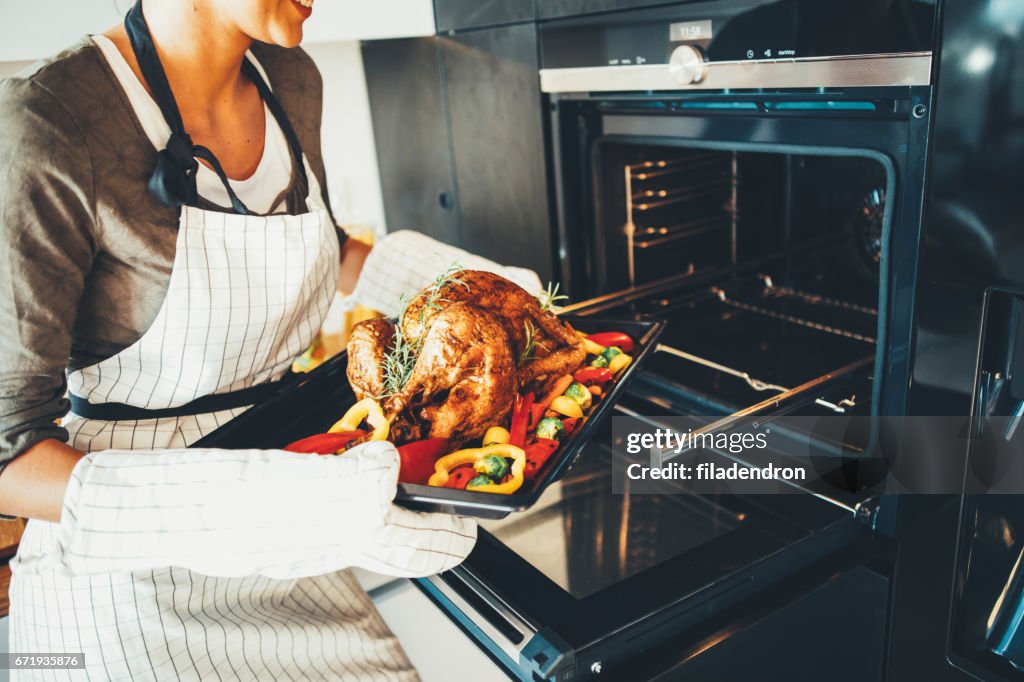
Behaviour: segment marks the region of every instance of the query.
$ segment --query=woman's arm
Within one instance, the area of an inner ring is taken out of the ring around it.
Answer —
[[[357,239],[349,238],[344,241],[341,252],[341,265],[337,288],[341,294],[347,295],[353,292],[366,259],[370,252],[372,247]]]
[[[7,465],[0,475],[0,514],[59,522],[66,488],[73,469],[84,454],[54,439],[46,439],[31,447]]]
[[[405,577],[423,576],[453,567],[467,555],[476,540],[476,525],[470,520],[449,515],[414,512],[394,505],[399,465],[397,449],[388,441],[372,441],[351,449],[342,456],[319,456],[272,450],[178,449],[155,451],[104,450],[83,455],[70,474],[60,517],[61,544],[53,549],[60,564],[79,575],[179,566],[210,576],[233,577],[258,574],[281,579],[316,575],[354,566]]]

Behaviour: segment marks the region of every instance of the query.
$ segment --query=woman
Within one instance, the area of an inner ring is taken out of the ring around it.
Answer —
[[[430,279],[438,263],[407,268],[397,254],[423,252],[422,236],[403,233],[372,253],[336,229],[326,199],[319,141],[321,82],[313,64],[296,46],[311,8],[294,0],[140,0],[120,26],[86,40],[26,75],[0,84],[0,167],[0,257],[9,265],[0,276],[0,513],[31,518],[13,566],[10,651],[84,653],[85,671],[69,671],[72,679],[410,679],[416,676],[408,660],[347,568],[359,566],[399,576],[424,575],[449,568],[462,560],[475,542],[475,524],[453,516],[416,513],[393,506],[398,463],[391,443],[368,443],[340,457],[312,457],[283,452],[184,449],[268,394],[320,327],[334,289],[364,291],[364,301],[386,309],[400,292]]]

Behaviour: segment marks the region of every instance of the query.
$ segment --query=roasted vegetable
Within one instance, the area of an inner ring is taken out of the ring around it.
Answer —
[[[477,475],[469,481],[466,486],[466,490],[471,490],[494,484],[493,480],[487,476],[480,474],[482,475]]]
[[[472,464],[475,472],[480,473],[474,468],[489,456],[513,459],[507,480],[501,483],[493,483],[475,486],[473,491],[506,494],[514,492],[522,486],[525,463],[525,453],[523,449],[510,444],[495,444],[484,447],[460,450],[440,458],[435,464],[435,471],[427,483],[433,486],[447,486],[453,470],[463,465]]]
[[[623,353],[622,349],[612,346],[606,348],[602,351],[601,355],[609,365],[614,358],[619,355]]]
[[[609,364],[608,369],[616,374],[629,365],[632,359],[629,355],[622,353],[612,358]]]
[[[509,444],[521,448],[525,445],[526,437],[526,433],[529,425],[534,398],[533,392],[530,392],[523,396],[516,394],[510,428]]]
[[[452,470],[448,479],[443,487],[463,490],[466,489],[468,482],[478,475],[470,465],[463,465]]]
[[[524,473],[526,480],[532,480],[536,475],[538,471],[558,448],[559,442],[556,440],[541,438],[536,438],[527,445],[526,452],[526,462]]]
[[[412,442],[397,448],[400,458],[399,481],[404,483],[419,484],[425,484],[433,472],[436,460],[448,450],[448,440],[443,438],[431,438],[423,440]]]
[[[531,413],[531,417],[530,424],[536,425],[555,399],[563,394],[573,380],[572,375],[565,375],[557,379],[553,384],[549,392],[539,401],[534,403]]]
[[[487,445],[497,443],[509,443],[511,435],[509,431],[499,426],[492,426],[486,431],[482,441],[484,445]]]
[[[581,332],[577,332],[583,344],[586,353],[593,355],[599,355],[604,350],[604,346],[600,345],[589,338]]]
[[[579,403],[573,399],[564,395],[556,397],[551,405],[551,409],[557,413],[569,417],[583,417],[583,412]]]
[[[592,403],[593,397],[589,390],[581,383],[577,382],[573,382],[566,390],[563,395],[575,401],[580,407],[584,411],[590,408]]]
[[[564,435],[565,429],[563,423],[558,418],[552,417],[545,417],[539,421],[536,431],[537,438],[549,439],[559,441]]]
[[[329,431],[331,433],[356,430],[364,420],[374,429],[369,436],[369,440],[386,440],[389,433],[389,423],[385,417],[379,404],[373,398],[364,398],[351,407],[340,420],[333,425]]]
[[[284,447],[286,451],[301,453],[334,454],[344,450],[347,444],[353,440],[366,436],[366,431],[359,430],[318,434],[296,441]]]
[[[474,469],[479,473],[490,478],[494,482],[501,482],[508,473],[510,468],[507,460],[503,457],[495,455],[487,455],[474,464]]]
[[[634,343],[631,337],[624,333],[620,332],[603,332],[599,333],[591,334],[586,337],[593,343],[605,347],[614,346],[620,348],[622,352],[630,353],[634,348]]]
[[[566,436],[571,436],[584,420],[580,418],[569,418],[561,420],[564,427]]]
[[[578,382],[588,386],[606,383],[610,381],[614,378],[614,373],[606,368],[602,367],[586,367],[579,370],[573,375],[576,382]]]

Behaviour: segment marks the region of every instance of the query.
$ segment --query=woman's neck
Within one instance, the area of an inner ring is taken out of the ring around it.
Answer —
[[[227,25],[204,0],[181,1],[143,0],[144,15],[165,72],[177,97],[212,103],[227,103],[236,98],[244,88],[240,65],[253,41],[236,26]]]

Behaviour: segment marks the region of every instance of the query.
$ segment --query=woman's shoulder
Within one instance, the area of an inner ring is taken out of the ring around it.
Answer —
[[[13,76],[0,80],[0,125],[9,136],[26,141],[32,137],[18,137],[18,129],[46,127],[51,135],[63,131],[68,137],[80,137],[90,128],[90,122],[102,119],[112,104],[110,83],[97,48],[88,38],[52,57],[35,63]]]
[[[297,115],[304,118],[314,114],[319,124],[319,116],[322,103],[323,82],[319,70],[310,55],[300,47],[286,48],[256,42],[250,49],[267,74],[271,87],[290,115]]]
[[[264,43],[256,42],[251,46],[251,51],[266,71],[273,81],[276,77],[285,81],[313,81],[319,83],[321,80],[319,71],[313,59],[305,50],[300,47],[287,48]]]

